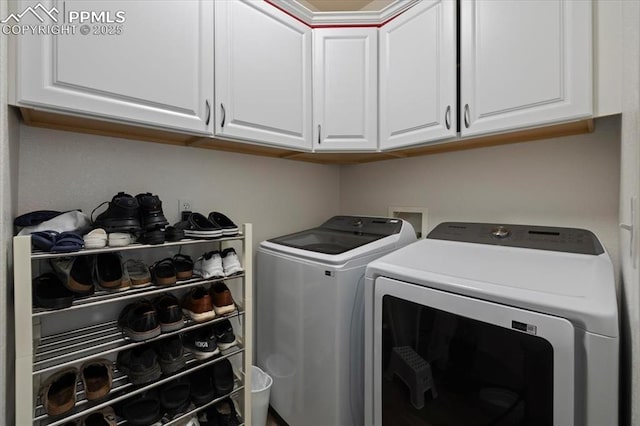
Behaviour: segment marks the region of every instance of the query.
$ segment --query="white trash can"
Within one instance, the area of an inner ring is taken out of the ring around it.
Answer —
[[[269,405],[270,391],[273,381],[270,376],[257,366],[252,366],[251,377],[252,409],[252,426],[266,426],[268,409]]]

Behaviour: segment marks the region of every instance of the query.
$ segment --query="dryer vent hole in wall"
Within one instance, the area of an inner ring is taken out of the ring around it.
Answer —
[[[418,206],[409,207],[403,206],[388,206],[388,213],[389,217],[399,218],[406,221],[412,225],[416,233],[416,237],[419,239],[426,237],[428,228],[427,218],[428,210],[426,207]]]

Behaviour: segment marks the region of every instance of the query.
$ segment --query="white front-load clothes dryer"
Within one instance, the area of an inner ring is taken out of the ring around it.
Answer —
[[[610,258],[596,237],[587,230],[552,227],[467,223],[442,223],[424,239],[372,262],[367,268],[365,287],[365,425],[370,426],[408,425],[541,426],[618,426],[618,377],[619,327],[613,268]]]
[[[257,252],[256,286],[256,312],[257,364],[273,378],[269,403],[290,426],[359,426],[363,424],[363,308],[364,274],[366,265],[373,260],[416,240],[415,231],[408,222],[395,218],[335,216],[318,227],[262,242]]]

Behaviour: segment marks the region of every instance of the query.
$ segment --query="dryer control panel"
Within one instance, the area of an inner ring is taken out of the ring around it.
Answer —
[[[582,229],[557,227],[503,224],[474,223],[459,222],[445,222],[440,224],[430,232],[426,238],[463,242],[545,250],[582,254],[597,255],[604,253],[604,249],[595,235],[590,231]]]

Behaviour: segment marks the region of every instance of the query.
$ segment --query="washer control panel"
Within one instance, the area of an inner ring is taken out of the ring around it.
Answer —
[[[402,227],[402,220],[395,218],[374,217],[360,216],[334,216],[323,224],[322,223],[321,228],[344,232],[351,232],[367,234],[381,235],[385,236],[399,233]]]
[[[583,254],[598,255],[604,253],[604,249],[595,235],[588,230],[573,228],[538,226],[458,222],[445,222],[440,224],[430,232],[427,238],[454,241],[515,247]]]

